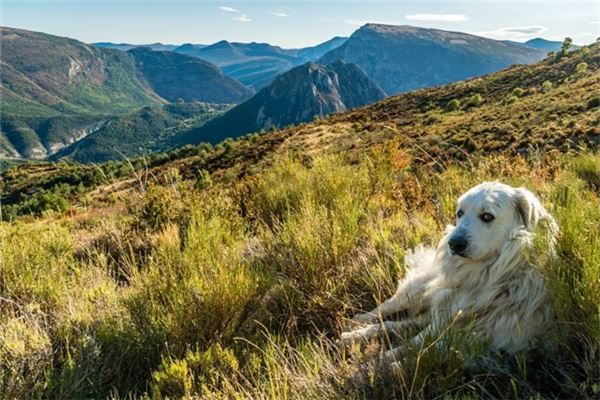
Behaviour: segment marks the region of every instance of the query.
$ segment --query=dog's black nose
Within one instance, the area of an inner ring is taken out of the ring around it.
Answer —
[[[464,237],[458,236],[455,236],[451,237],[448,243],[449,246],[452,251],[457,254],[462,254],[465,250],[467,247],[467,241]]]

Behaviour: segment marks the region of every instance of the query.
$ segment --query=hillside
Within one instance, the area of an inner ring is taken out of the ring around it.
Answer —
[[[220,69],[213,64],[193,57],[167,51],[154,51],[147,48],[136,48],[128,51],[135,59],[137,68],[150,87],[161,97],[171,102],[182,101],[187,102],[230,103],[240,103],[248,99],[253,92],[237,81],[224,74]]]
[[[179,139],[183,143],[195,143],[204,142],[217,143],[228,137],[238,137],[248,133],[279,128],[292,124],[311,121],[316,117],[323,117],[332,113],[341,112],[383,99],[386,95],[361,70],[352,64],[336,63],[326,67],[310,62],[280,75],[274,82],[247,101],[199,128],[186,133]]]
[[[0,31],[2,35],[2,92],[4,100],[2,106],[4,114],[19,116],[51,116],[66,112],[83,113],[92,111],[109,113],[151,104],[158,104],[162,101],[138,79],[133,58],[125,53],[114,50],[94,48],[76,40],[41,33],[2,27]]]
[[[206,153],[204,145],[200,146],[201,155],[189,156],[189,151],[175,152],[167,164],[163,158],[153,173],[157,176],[172,168],[176,168],[183,177],[192,178],[202,169],[209,171],[215,179],[237,177],[241,178],[269,163],[276,155],[290,152],[311,155],[327,152],[342,153],[350,157],[360,157],[378,147],[391,143],[409,152],[414,159],[433,167],[451,160],[463,160],[473,156],[499,152],[505,154],[529,154],[533,152],[558,150],[568,152],[583,146],[597,148],[600,143],[600,70],[600,43],[575,51],[557,61],[553,57],[529,66],[516,66],[487,76],[436,88],[420,90],[388,98],[377,103],[344,113],[335,114],[321,120],[259,135],[253,134]],[[25,179],[5,181],[3,204],[19,204],[20,193],[32,193],[40,189],[36,179],[38,167],[32,164],[24,173]],[[74,165],[65,171],[55,164],[40,164],[44,179],[53,182],[70,181],[74,170],[88,170],[85,166]],[[126,180],[116,187],[128,187],[136,181]],[[458,103],[455,110],[449,106],[455,99]],[[8,171],[0,175],[4,179]],[[54,186],[43,185],[47,189]]]
[[[75,40],[11,28],[0,28],[2,36],[2,69],[0,91],[2,98],[0,109],[2,116],[0,128],[0,156],[12,158],[44,158],[95,130],[110,114],[121,113],[147,105],[159,105],[165,101],[151,91],[139,77],[132,57],[116,50],[97,49]]]
[[[204,144],[133,160],[87,165],[68,163],[27,163],[0,173],[2,218],[13,222],[0,222],[0,398],[109,398],[322,399],[470,399],[474,398],[555,399],[598,398],[600,353],[600,231],[600,42],[582,49],[528,66],[518,66],[477,79],[399,95],[368,106],[290,128],[224,142],[214,147]],[[447,225],[455,221],[457,197],[474,185],[491,179],[527,188],[536,194],[561,227],[553,253],[541,240],[533,240],[531,252],[554,307],[558,327],[555,352],[533,349],[515,355],[485,351],[470,323],[449,324],[438,336],[424,335],[420,346],[401,338],[385,337],[348,348],[335,344],[355,313],[364,312],[391,295],[406,272],[404,262],[409,248],[437,243]],[[385,350],[404,344],[397,367],[388,369],[377,359]]]
[[[2,48],[0,92],[2,99],[0,110],[2,117],[0,123],[0,157],[12,159],[42,159],[52,156],[65,147],[75,143],[101,128],[113,117],[127,114],[146,106],[159,107],[169,101],[187,100],[192,101],[197,99],[212,102],[235,103],[250,97],[251,91],[224,74],[214,65],[192,58],[173,53],[154,52],[138,49],[128,52],[90,46],[76,40],[11,28],[0,28],[2,36]]]
[[[156,107],[147,107],[124,116],[118,116],[109,118],[96,130],[84,138],[62,149],[51,157],[52,160],[66,160],[87,163],[95,163],[137,157],[155,152],[160,152],[174,147],[171,142],[180,133],[197,127],[228,110],[230,106],[226,105],[199,103],[177,103]]]
[[[461,80],[494,72],[514,64],[526,64],[541,60],[547,53],[540,51],[463,33],[421,28],[410,26],[399,26],[376,24],[366,24],[352,34],[344,44],[323,56],[318,62],[326,64],[340,60],[357,65],[388,94],[395,94],[415,89],[434,86]]]

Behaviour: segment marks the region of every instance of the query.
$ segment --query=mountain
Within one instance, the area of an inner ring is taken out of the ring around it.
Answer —
[[[297,52],[295,56],[306,61],[313,61],[318,59],[325,55],[328,52],[342,45],[349,38],[345,37],[335,37],[327,41],[312,47],[301,48]]]
[[[174,49],[174,52],[189,55],[212,62],[222,68],[224,72],[252,89],[257,90],[269,84],[277,75],[290,69],[299,63],[294,54],[295,50],[287,50],[264,43],[231,43],[224,40],[208,46],[200,47],[196,45],[186,44]]]
[[[128,108],[159,103],[163,101],[139,79],[133,57],[120,51],[96,48],[75,40],[46,34],[10,28],[0,28],[2,36],[2,89],[5,100],[2,105],[4,113],[28,116],[34,115],[55,115],[66,112],[113,112]]]
[[[342,44],[347,38],[337,37],[315,46],[299,49],[285,49],[265,43],[233,43],[223,40],[208,46],[185,44],[173,50],[178,53],[189,55],[212,62],[222,68],[225,73],[256,91],[260,90],[271,83],[278,75],[306,62],[315,60],[334,48]]]
[[[247,99],[252,95],[251,91],[240,83],[226,75],[215,65],[200,59],[168,51],[156,51],[146,48],[135,48],[127,52],[135,58],[137,68],[154,91],[163,98],[171,102],[180,101],[191,102],[198,101],[212,103],[239,103]]]
[[[352,34],[348,40],[322,57],[318,62],[327,64],[340,60],[356,64],[384,90],[389,94],[395,94],[421,88],[434,86],[487,74],[515,64],[525,64],[539,61],[545,56],[544,52],[463,33],[421,28],[410,26],[398,26],[378,24],[366,24]]]
[[[7,157],[42,158],[73,142],[95,129],[96,125],[108,115],[121,113],[144,106],[161,104],[165,101],[154,93],[139,76],[133,57],[125,53],[110,49],[99,49],[76,40],[11,28],[0,28],[2,36],[2,47],[0,92],[2,99],[0,106],[2,117],[0,128],[0,156]]]
[[[164,51],[170,51],[178,47],[178,45],[168,44],[158,43],[160,42],[149,44],[136,44],[122,43],[102,42],[92,43],[93,47],[94,46],[102,48],[110,48],[123,51],[127,51],[138,47],[142,47],[149,48],[153,50]]]
[[[523,43],[524,46],[535,49],[547,52],[560,50],[562,46],[562,41],[551,41],[541,38],[534,38]],[[571,50],[577,49],[579,46],[571,46]]]
[[[181,132],[200,125],[227,110],[230,106],[201,103],[176,103],[165,105],[161,107],[151,106],[145,107],[130,114],[122,116],[116,116],[106,120],[93,132],[82,139],[62,149],[52,156],[52,160],[65,159],[84,163],[123,159],[125,157],[135,157],[154,152],[161,151],[170,148],[169,139]]]
[[[139,48],[130,52],[91,46],[76,40],[30,31],[1,27],[2,49],[0,83],[0,110],[2,117],[0,121],[0,157],[35,159],[45,158],[93,133],[114,116],[125,115],[146,106],[160,106],[170,100],[204,100],[210,102],[240,102],[252,95],[249,90],[222,73],[217,67],[206,62],[174,53],[153,52]]]
[[[552,41],[541,38],[535,38],[524,42],[520,42],[509,40],[504,40],[501,42],[505,43],[518,46],[534,49],[548,53],[548,52],[561,50],[563,42],[559,41]],[[578,49],[580,47],[575,45],[571,45],[570,50],[571,51]]]
[[[332,113],[344,111],[380,100],[385,97],[385,93],[355,65],[339,62],[326,66],[310,62],[293,69],[277,77],[274,82],[247,101],[229,111],[220,117],[216,118],[199,128],[186,133],[179,139],[181,143],[197,143],[203,141],[215,143],[227,137],[236,137],[252,132],[310,121],[316,116],[322,117]]]

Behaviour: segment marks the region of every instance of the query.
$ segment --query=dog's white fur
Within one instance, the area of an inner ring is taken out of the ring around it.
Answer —
[[[554,328],[554,315],[542,275],[532,263],[535,255],[530,252],[539,222],[545,221],[548,251],[553,253],[553,244],[559,228],[538,200],[530,191],[495,182],[486,182],[472,188],[458,199],[458,208],[463,214],[457,218],[456,226],[448,226],[445,235],[436,248],[419,246],[405,257],[407,269],[395,295],[370,312],[354,316],[354,321],[370,325],[342,334],[342,341],[346,343],[358,340],[367,340],[384,332],[401,331],[410,326],[425,328],[412,340],[419,343],[425,334],[439,335],[451,324],[468,327],[473,336],[489,343],[490,350],[503,350],[512,354],[540,343]],[[463,256],[456,254],[449,248],[448,241],[455,234],[467,239],[468,245]],[[398,321],[385,321],[386,317],[399,312],[405,313],[406,319]],[[490,223],[482,220],[482,213],[490,213],[494,218]],[[394,350],[387,353],[395,354]]]

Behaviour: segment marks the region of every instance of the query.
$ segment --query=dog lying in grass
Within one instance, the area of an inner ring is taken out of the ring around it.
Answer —
[[[534,265],[533,242],[539,223],[545,220],[547,229],[544,245],[552,252],[558,227],[535,195],[523,188],[515,188],[496,182],[486,182],[472,188],[459,198],[456,216],[456,225],[448,227],[445,235],[436,248],[420,246],[406,256],[407,271],[394,295],[371,311],[353,317],[355,322],[365,326],[341,335],[342,342],[348,344],[359,341],[366,341],[382,334],[401,333],[417,327],[420,333],[411,340],[413,344],[420,345],[426,336],[440,337],[450,325],[468,328],[471,335],[487,344],[491,351],[499,350],[511,354],[537,346],[547,338],[554,326],[554,315],[542,275]],[[400,347],[388,351],[384,356],[393,362],[401,352]],[[390,316],[399,314],[405,317],[399,320],[385,320]]]

